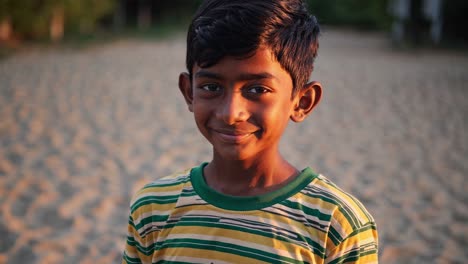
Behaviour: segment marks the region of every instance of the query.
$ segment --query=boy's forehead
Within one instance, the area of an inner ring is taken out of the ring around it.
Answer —
[[[289,73],[285,71],[281,65],[277,60],[269,48],[260,48],[251,54],[244,56],[234,56],[228,55],[223,57],[218,61],[212,65],[205,67],[196,63],[193,68],[194,77],[221,77],[225,75],[235,75],[241,79],[277,79],[286,78],[285,74],[290,78]]]

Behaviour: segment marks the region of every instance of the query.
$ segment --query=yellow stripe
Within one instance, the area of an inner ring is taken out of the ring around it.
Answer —
[[[332,211],[336,208],[336,204],[333,204],[323,200],[319,198],[313,197],[308,196],[303,194],[300,194],[298,197],[300,203],[304,202],[314,206],[316,206],[312,208],[316,208],[325,209],[322,211],[328,212]]]
[[[309,236],[327,249],[328,254],[334,247],[332,241],[328,238],[328,234],[314,228],[307,228],[301,223],[288,218],[288,213],[278,212],[280,215],[258,210],[252,211],[231,211],[222,209],[209,205],[192,205],[193,197],[181,197],[180,202],[186,202],[190,206],[174,209],[176,203],[141,206],[131,215],[137,223],[141,217],[156,215],[164,215],[169,214],[173,217],[195,215],[200,214],[209,217],[232,218],[237,220],[244,219],[253,221],[251,229],[255,230],[254,221],[264,223],[283,228],[288,232],[300,233]],[[129,232],[134,234],[136,242],[145,247],[152,245],[156,241],[163,241],[169,238],[182,236],[204,239],[208,236],[230,243],[272,252],[278,250],[278,254],[287,257],[297,255],[310,255],[312,259],[304,261],[319,263],[324,261],[302,246],[298,246],[293,242],[283,241],[258,235],[235,230],[198,226],[177,226],[148,234],[143,240],[135,229],[129,225]],[[337,209],[337,205],[320,199],[298,193],[291,200],[317,209],[326,214],[333,212],[332,224],[343,237],[347,237],[353,230],[345,215]],[[210,259],[214,262],[226,260],[238,263],[252,263],[251,259],[222,252],[188,248],[169,248],[154,252],[153,256],[183,256],[189,258]],[[353,199],[341,190],[321,180],[316,179],[313,184],[334,195],[348,205],[361,224],[374,220],[368,218],[365,212],[361,210],[362,206],[359,202]],[[161,187],[147,187],[139,191],[135,196],[135,202],[147,195],[154,196],[179,195],[183,186],[190,185],[190,182]],[[369,229],[346,239],[343,244],[338,246],[345,249],[353,247],[352,243],[357,243],[365,241],[377,241],[377,234],[375,230]],[[187,175],[189,170],[182,173],[178,173],[162,178],[168,180]],[[127,245],[126,250],[130,256],[138,253],[136,248]],[[365,260],[372,262],[377,262],[377,254],[366,256]],[[139,253],[143,261],[151,262],[152,258]],[[289,211],[295,212],[290,207],[284,206]],[[234,219],[232,225],[237,226]],[[299,214],[304,213],[298,209]],[[326,220],[320,223],[326,224]]]
[[[161,215],[161,213],[166,212],[167,212],[173,209],[175,205],[174,203],[169,203],[171,204],[162,204],[158,205],[157,210],[153,210],[155,209],[154,206],[150,205],[145,205],[140,207],[135,211],[133,212],[132,216],[135,222],[136,221],[142,217],[146,217],[143,215],[147,214],[151,214],[151,212],[155,211],[156,213],[152,215]]]
[[[222,241],[230,243],[230,240],[237,240],[242,242],[233,241],[232,243],[269,252],[275,252],[281,256],[293,258],[295,252],[301,253],[297,255],[309,256],[317,260],[321,259],[320,257],[313,254],[306,246],[297,244],[293,241],[284,241],[255,234],[247,233],[237,230],[198,226],[195,228],[192,226],[176,226],[169,232],[165,232],[164,237],[159,238],[164,240],[182,236],[201,239],[204,237],[212,237],[211,241]]]
[[[167,248],[158,252],[158,255],[165,256],[164,259],[170,259],[170,257],[176,257],[181,256],[185,257],[202,258],[209,258],[214,264],[217,261],[228,261],[234,263],[252,263],[252,259],[245,257],[217,251],[206,250],[202,249],[180,248]],[[267,262],[262,262],[256,259],[255,263],[265,263]]]
[[[354,213],[358,219],[361,223],[362,224],[368,222],[369,220],[366,214],[360,209],[363,205],[356,203],[356,200],[351,198],[350,196],[343,192],[343,190],[337,188],[323,181],[316,181],[315,184],[323,187],[327,189],[340,199],[346,203],[350,208],[352,208]]]
[[[263,221],[272,225],[281,227],[289,231],[293,230],[298,233],[307,234],[310,232],[310,228],[305,227],[302,223],[289,218],[288,215],[277,215],[262,211],[254,211],[253,215],[251,211],[246,212],[240,211],[229,211],[228,214],[225,210],[209,205],[192,205],[189,207],[184,207],[175,209],[172,215],[174,216],[181,215],[197,214],[197,211],[204,215],[209,216],[220,217],[224,215],[232,218],[239,219],[243,219],[255,221]],[[323,245],[326,235],[324,232],[317,230],[318,239]]]
[[[143,189],[142,189],[138,192],[137,193],[136,198],[145,196],[145,194],[151,193],[160,194],[158,193],[175,192],[180,191],[181,187],[183,183],[179,183],[179,184],[168,186],[161,187],[155,186],[147,187]]]

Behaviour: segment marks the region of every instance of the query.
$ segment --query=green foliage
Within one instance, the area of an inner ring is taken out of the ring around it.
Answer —
[[[112,12],[115,6],[115,1],[113,0],[70,0],[61,0],[62,4],[64,5],[67,29],[73,31],[77,31],[81,33],[89,33],[93,31],[96,25],[98,20],[104,16]]]
[[[366,29],[381,29],[385,28],[389,25],[390,19],[387,13],[388,0],[329,0],[325,1],[321,0],[306,0],[311,11],[318,19],[321,24],[330,25],[335,25],[355,27]]]
[[[49,12],[48,8],[47,3],[43,4],[38,4],[38,1],[32,0],[22,0],[18,1],[10,0],[3,0],[1,5],[2,7],[2,14],[0,15],[2,18],[9,17],[13,26],[15,31],[24,35],[28,37],[33,37],[42,35],[47,33],[48,27],[48,20]]]
[[[93,30],[98,20],[105,15],[111,12],[115,4],[115,0],[22,0],[0,0],[0,20],[6,17],[10,18],[14,32],[18,37],[25,38],[35,39],[48,37],[50,24],[54,10],[62,9],[64,14],[64,24],[66,31],[89,32]]]
[[[23,38],[33,39],[48,38],[52,16],[58,9],[62,11],[64,16],[64,28],[66,32],[90,33],[94,31],[100,19],[112,13],[117,4],[117,0],[0,0],[0,21],[5,18],[9,19],[16,36]],[[312,13],[316,15],[320,23],[326,25],[342,25],[361,28],[376,29],[386,28],[390,20],[386,13],[388,0],[307,0]],[[151,0],[154,25],[168,24],[173,25],[187,24],[198,6],[203,1],[199,0]],[[137,5],[138,1],[132,3]]]
[[[185,26],[189,24],[191,19],[193,15],[196,11],[198,7],[203,1],[201,0],[158,0],[152,2],[154,9],[158,10],[158,14],[154,19],[157,24],[168,24],[181,25]]]
[[[321,24],[328,25],[334,25],[354,27],[365,29],[386,29],[390,23],[390,18],[387,12],[388,0],[305,0],[311,11],[318,19]],[[200,0],[159,0],[151,2],[161,13],[160,19],[167,21],[177,21],[183,18],[190,18],[196,8],[202,1]]]

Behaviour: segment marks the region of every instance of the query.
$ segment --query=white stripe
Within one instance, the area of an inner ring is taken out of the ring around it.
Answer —
[[[207,217],[216,218],[220,219],[220,223],[230,224],[234,226],[240,226],[247,227],[252,229],[261,231],[267,228],[276,228],[281,229],[280,233],[286,233],[293,237],[297,237],[297,232],[302,236],[306,237],[319,244],[323,246],[325,242],[314,236],[310,236],[310,232],[307,232],[308,227],[301,228],[291,229],[292,226],[286,223],[275,221],[271,219],[258,216],[245,215],[241,214],[236,214],[224,213],[216,211],[204,210],[191,210],[189,214],[184,214],[184,216],[202,216]],[[309,245],[300,241],[296,241],[296,243],[309,248]],[[183,215],[172,215],[170,219],[178,219]],[[243,222],[242,220],[250,221],[250,223]]]
[[[171,191],[155,192],[148,192],[140,194],[135,198],[137,198],[136,200],[152,196],[152,197],[157,198],[165,198],[163,197],[168,196],[179,195],[181,192],[181,188]]]
[[[172,174],[158,179],[146,185],[145,187],[148,187],[157,186],[161,184],[167,184],[176,183],[180,182],[181,183],[185,181],[190,175],[190,171],[184,171],[184,172]]]
[[[155,262],[162,261],[160,260],[169,261],[177,261],[191,263],[207,263],[212,264],[210,263],[223,264],[230,264],[234,262],[229,262],[217,260],[214,261],[213,259],[203,258],[192,257],[184,256],[161,256],[156,259],[155,258]]]
[[[222,222],[230,222],[236,225],[250,226],[253,228],[258,230],[263,225],[268,225],[280,228],[285,231],[289,231],[290,234],[294,234],[295,237],[298,232],[302,236],[306,237],[319,244],[320,245],[325,245],[325,241],[321,240],[318,237],[312,236],[311,237],[309,232],[307,232],[308,227],[294,229],[294,233],[290,231],[292,226],[286,223],[275,221],[271,219],[258,216],[254,216],[242,214],[232,214],[224,213],[216,211],[200,210],[193,210],[189,212],[192,215],[215,216],[220,218],[234,218],[233,220],[223,219]],[[252,225],[239,221],[244,220],[251,221]],[[328,222],[317,220],[322,224],[327,225]],[[259,223],[256,226],[255,223]],[[277,212],[280,214],[282,212]],[[289,217],[288,215],[284,217]]]
[[[249,243],[248,241],[241,240],[220,236],[212,236],[184,233],[186,234],[170,234],[166,239],[187,239],[188,237],[201,240],[204,240],[210,243],[213,241],[217,241],[250,248],[256,249],[270,253],[272,253],[286,257],[293,258],[298,257],[292,255],[287,251],[272,247],[268,247],[260,244]],[[243,251],[244,252],[255,255],[266,257],[268,258],[268,256],[250,251]],[[236,248],[236,250],[242,251],[242,250]],[[221,247],[220,245],[216,245],[217,247]],[[233,248],[228,248],[231,249]]]
[[[360,220],[360,223],[351,223],[357,226],[360,226],[368,220],[363,218],[359,216],[361,215],[354,210],[356,209],[360,210],[359,207],[351,205],[348,201],[349,200],[353,200],[351,201],[355,202],[355,198],[349,194],[337,188],[338,192],[334,192],[330,189],[326,187],[320,185],[316,185],[314,186],[330,195],[332,195],[335,199],[335,200],[344,204],[348,208],[342,208],[349,212],[359,220]],[[355,204],[359,205],[358,203]]]
[[[277,205],[274,205],[273,209],[279,208],[292,214],[298,214],[303,216],[307,219],[311,220],[320,224],[321,225],[328,225],[328,221],[322,220],[317,217],[317,216],[305,214],[303,210],[293,209],[284,205],[280,204],[275,204]],[[303,202],[298,202],[301,204],[313,210],[315,209],[321,213],[329,215],[333,214],[332,213],[332,211],[320,208],[320,211],[317,205],[305,202],[301,201]],[[285,214],[280,211],[276,212],[283,215]]]
[[[326,258],[331,260],[341,256],[348,253],[348,252],[356,249],[357,251],[362,246],[360,245],[370,244],[375,242],[375,239],[372,237],[370,237],[364,240],[358,240],[359,244],[351,244],[347,247],[342,249],[334,254],[330,255],[328,255],[332,253],[331,252],[328,248],[327,251],[327,252],[328,257]]]
[[[342,238],[346,238],[348,235],[345,231],[345,230],[341,224],[336,218],[332,217],[330,222],[330,226],[331,226],[339,233]]]
[[[140,257],[136,254],[133,254],[133,253],[126,250],[125,249],[125,253],[128,257],[133,258],[138,258]]]

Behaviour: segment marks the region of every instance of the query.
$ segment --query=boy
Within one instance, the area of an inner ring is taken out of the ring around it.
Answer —
[[[186,61],[188,72],[179,76],[179,87],[200,131],[213,147],[212,160],[197,167],[155,181],[138,192],[132,201],[124,263],[332,263],[377,263],[377,232],[373,218],[357,200],[337,187],[323,176],[315,174],[310,168],[298,170],[281,155],[278,149],[279,140],[290,119],[296,122],[302,122],[321,99],[322,89],[320,83],[308,81],[317,52],[319,27],[315,18],[308,13],[302,0],[206,0],[200,7],[193,19],[188,32]]]

